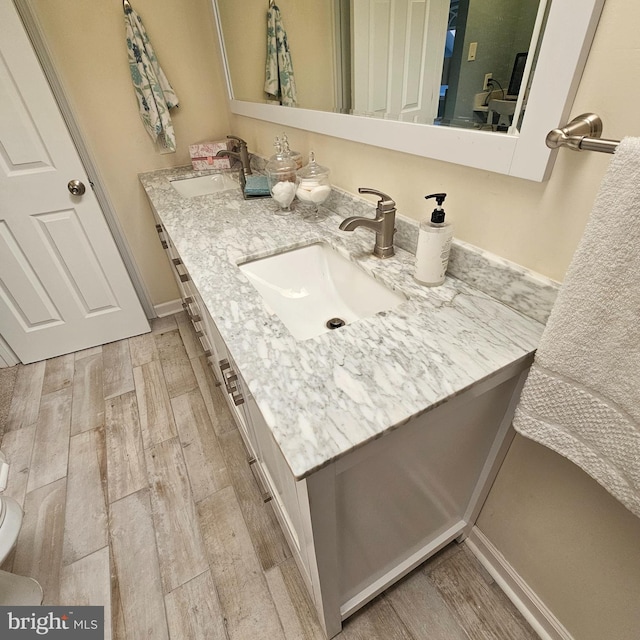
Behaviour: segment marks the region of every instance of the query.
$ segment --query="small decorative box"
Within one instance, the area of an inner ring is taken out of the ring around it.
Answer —
[[[228,150],[230,147],[230,141],[225,140],[223,141],[209,142],[191,145],[189,146],[189,150],[193,168],[195,170],[226,169],[231,168],[231,159],[227,157],[216,157],[217,152],[221,150]]]

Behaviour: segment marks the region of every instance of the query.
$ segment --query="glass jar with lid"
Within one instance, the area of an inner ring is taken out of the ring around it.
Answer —
[[[293,158],[283,148],[280,140],[277,137],[274,143],[276,153],[269,160],[265,168],[271,195],[277,205],[276,213],[283,215],[288,214],[292,212],[291,204],[296,195],[297,179],[296,171],[297,167]]]
[[[283,131],[281,138],[282,147],[284,154],[289,153],[291,157],[294,161],[298,170],[302,168],[303,164],[303,158],[301,153],[297,151],[291,149],[289,143],[287,134]]]
[[[299,201],[310,206],[310,214],[306,217],[309,219],[320,219],[322,216],[318,208],[329,196],[331,192],[331,187],[329,179],[330,170],[315,161],[315,155],[312,150],[309,155],[309,163],[297,172],[299,180],[296,192]]]

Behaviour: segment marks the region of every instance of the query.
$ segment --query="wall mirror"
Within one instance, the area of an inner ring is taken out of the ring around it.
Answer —
[[[278,0],[290,43],[297,89],[296,107],[265,102],[264,86],[267,0],[237,3],[232,0],[212,0],[221,42],[232,113],[431,158],[538,181],[548,177],[555,154],[544,145],[547,131],[565,123],[604,0],[584,0],[577,11],[573,0]],[[485,91],[487,74],[491,74],[490,85]]]

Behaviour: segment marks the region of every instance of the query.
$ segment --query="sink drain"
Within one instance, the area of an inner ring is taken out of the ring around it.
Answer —
[[[337,318],[332,318],[327,321],[326,324],[327,327],[332,330],[335,329],[345,326],[346,323],[343,319],[335,317]]]

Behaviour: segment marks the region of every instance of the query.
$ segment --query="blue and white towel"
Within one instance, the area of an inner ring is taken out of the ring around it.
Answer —
[[[275,101],[284,106],[297,107],[297,96],[291,55],[286,33],[279,9],[274,3],[270,5],[267,15],[267,51],[264,89],[268,100]]]
[[[141,19],[126,1],[124,5],[126,36],[130,71],[139,106],[140,116],[145,127],[154,142],[159,142],[167,149],[175,153],[176,147],[175,136],[169,110],[178,106],[178,98],[159,64]]]

